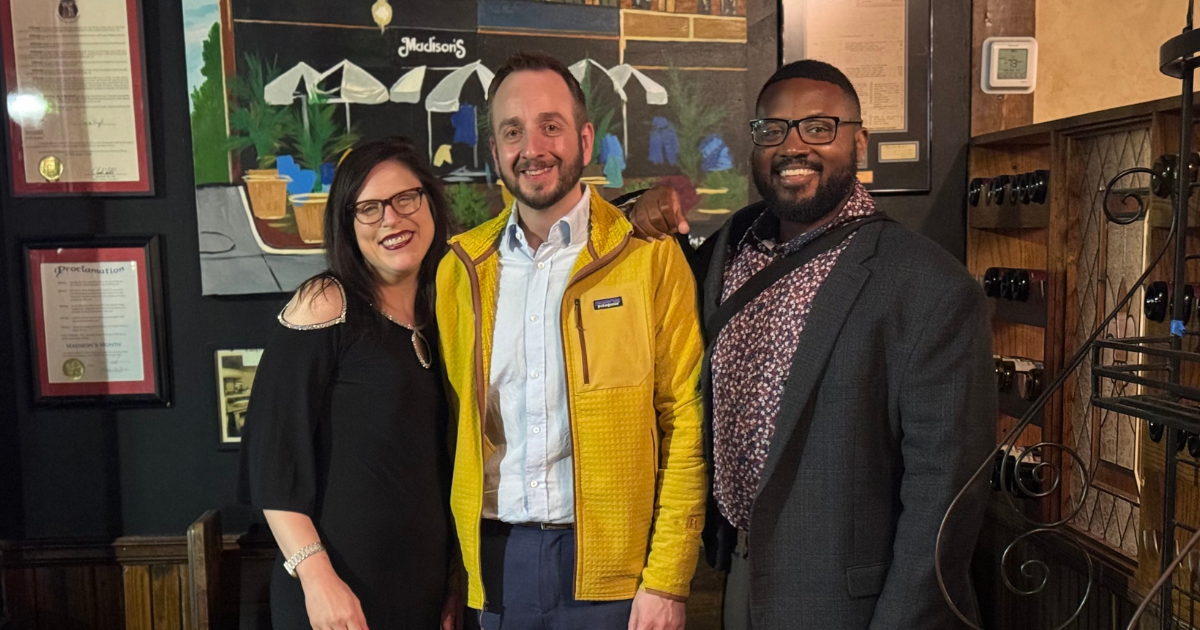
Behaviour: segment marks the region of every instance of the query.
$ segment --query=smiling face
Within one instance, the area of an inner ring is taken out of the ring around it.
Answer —
[[[520,70],[507,76],[496,91],[491,106],[491,118],[493,126],[492,152],[501,178],[507,188],[524,206],[536,210],[545,210],[555,205],[577,187],[584,166],[590,162],[594,133],[591,123],[585,123],[580,130],[575,115],[576,103],[564,79],[551,70]]]
[[[428,199],[422,196],[419,209],[411,215],[401,216],[389,203],[385,204],[383,215],[378,223],[370,225],[355,219],[354,226],[357,243],[366,263],[383,284],[394,284],[410,276],[415,277],[434,237],[435,228]],[[387,200],[401,192],[421,187],[421,182],[408,167],[394,160],[388,160],[377,165],[369,172],[356,198],[356,203],[368,200]]]
[[[796,129],[790,129],[783,143],[772,147],[755,146],[752,155],[752,167],[755,184],[770,209],[780,220],[800,224],[812,224],[836,212],[853,188],[857,171],[858,155],[866,153],[868,134],[860,125],[843,124],[839,127],[836,139],[831,144],[813,146],[802,142]],[[845,120],[860,120],[860,114],[838,86],[824,81],[797,78],[783,80],[768,87],[761,96],[757,111],[757,117],[796,120],[816,116],[830,116]]]

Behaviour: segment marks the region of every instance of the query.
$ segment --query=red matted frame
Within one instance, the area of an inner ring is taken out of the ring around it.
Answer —
[[[6,130],[10,148],[10,177],[13,197],[40,196],[133,196],[154,194],[148,118],[144,39],[141,17],[141,0],[125,0],[130,41],[130,57],[139,175],[138,181],[116,182],[25,182],[23,135],[19,124],[9,118]],[[5,96],[17,86],[15,51],[11,17],[11,5],[15,2],[39,0],[0,0],[0,38],[4,68]]]
[[[81,404],[97,406],[171,406],[170,383],[158,241],[158,236],[122,236],[27,242],[22,244],[22,258],[24,262],[29,326],[30,355],[34,364],[32,389],[35,405]],[[40,265],[44,263],[83,263],[113,261],[118,260],[138,260],[139,316],[142,343],[143,381],[132,382],[50,383],[46,343],[45,315],[43,309]]]

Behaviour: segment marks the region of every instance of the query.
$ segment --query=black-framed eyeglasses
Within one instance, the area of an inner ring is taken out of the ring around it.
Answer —
[[[766,118],[754,120],[750,123],[752,140],[756,145],[766,147],[782,145],[793,126],[797,129],[801,139],[807,144],[816,146],[827,145],[835,141],[839,126],[843,124],[862,124],[862,120],[848,120],[844,121],[837,117],[825,116],[815,116],[797,120]]]
[[[422,208],[424,196],[424,188],[418,187],[399,192],[387,199],[381,200],[376,199],[359,201],[352,206],[357,221],[367,225],[377,224],[383,219],[385,212],[385,206],[390,205],[397,214],[401,216],[412,215]]]

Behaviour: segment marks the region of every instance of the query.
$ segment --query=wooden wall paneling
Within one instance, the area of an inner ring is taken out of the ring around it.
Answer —
[[[155,564],[150,566],[152,617],[154,630],[183,630],[182,611],[179,599],[181,590],[180,579],[180,573],[181,565],[173,564]]]
[[[90,628],[94,627],[97,616],[97,601],[95,587],[94,567],[90,565],[64,567],[62,570],[64,587],[64,599],[58,604],[63,610],[69,623],[68,627],[83,627]]]
[[[125,600],[126,630],[154,630],[154,622],[152,610],[152,599],[150,567],[145,565],[132,565],[123,567]]]
[[[194,603],[191,594],[191,587],[192,581],[190,567],[184,564],[179,571],[179,589],[177,595],[180,606],[180,617],[181,621],[180,625],[183,630],[199,630],[195,624],[195,620],[193,616]],[[207,630],[209,626],[206,625],[204,630]]]
[[[94,629],[99,630],[123,630],[125,626],[124,593],[122,570],[118,565],[95,565],[93,573],[95,582],[94,589],[96,606]]]
[[[66,598],[65,573],[57,568],[44,567],[35,569],[36,591],[36,608],[40,628],[57,628],[69,626],[68,619],[64,605]]]
[[[13,627],[18,629],[33,628],[38,627],[36,584],[36,574],[33,568],[18,568],[4,568],[6,602],[8,606],[8,611],[12,618]]]
[[[189,574],[187,538],[179,537],[127,537],[114,540],[46,540],[0,541],[4,554],[3,572],[14,630],[57,630],[76,628],[91,630],[144,630],[192,629],[191,579]],[[210,563],[222,577],[211,581],[209,628],[264,628],[270,626],[268,598],[270,577],[277,551],[269,535],[220,536],[215,534],[203,542],[212,554],[224,556],[220,564]]]
[[[1001,553],[1019,536],[1029,529],[1012,514],[1003,497],[993,496],[985,518],[989,525],[982,530],[972,564],[972,577],[982,615],[982,627],[990,629],[1044,629],[1060,627],[1079,607],[1089,583],[1086,563],[1074,546],[1065,545],[1054,535],[1036,535],[1013,547],[1005,574],[1001,573]],[[1090,592],[1079,616],[1067,627],[1091,630],[1107,629],[1124,630],[1136,606],[1136,597],[1130,593],[1127,575],[1096,561],[1090,581]],[[1048,569],[1044,589],[1034,596],[1019,596],[1005,586],[1002,575],[1007,575],[1017,588],[1032,588],[1037,581],[1021,575],[1020,567],[1027,559],[1044,562]],[[1156,626],[1142,625],[1147,630]]]
[[[982,92],[979,81],[982,58],[982,44],[986,38],[996,36],[1036,36],[1036,0],[974,0],[972,22],[972,61],[971,134],[976,135],[1032,124],[1034,119],[1033,104],[1033,95],[989,95]]]

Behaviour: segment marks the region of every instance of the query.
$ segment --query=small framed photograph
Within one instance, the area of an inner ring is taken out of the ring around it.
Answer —
[[[221,448],[236,448],[240,443],[251,394],[254,378],[263,353],[263,349],[233,349],[229,350],[216,350],[215,356],[218,409],[219,440]]]
[[[100,406],[170,406],[171,399],[159,249],[157,236],[121,236],[23,242],[22,246],[31,350],[34,403],[38,405],[82,404]]]

